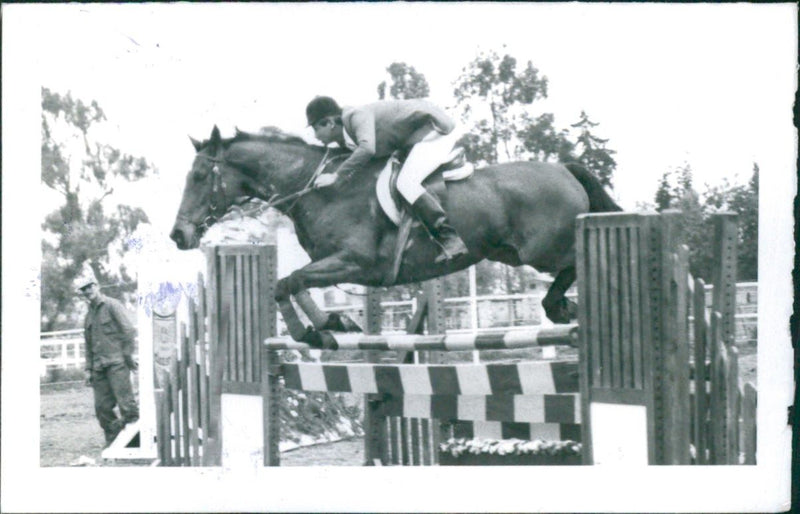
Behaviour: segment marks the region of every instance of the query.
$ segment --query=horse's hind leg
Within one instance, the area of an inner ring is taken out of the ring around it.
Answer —
[[[576,310],[576,304],[570,301],[565,297],[565,293],[574,282],[576,278],[576,269],[573,265],[560,271],[555,278],[542,302],[546,314],[548,318],[555,323],[568,323],[575,318]]]

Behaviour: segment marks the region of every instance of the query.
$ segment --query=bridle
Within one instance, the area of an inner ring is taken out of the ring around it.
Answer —
[[[208,214],[197,227],[205,231],[225,214],[226,186],[222,179],[221,172],[219,168],[220,164],[232,165],[226,162],[224,156],[224,149],[220,148],[215,156],[197,154],[201,157],[213,163],[211,171],[213,182]],[[337,159],[346,155],[335,155],[329,158],[329,148],[326,147],[326,151],[311,177],[301,189],[295,192],[284,195],[276,193],[270,195],[265,191],[260,191],[264,198],[268,198],[264,209],[281,205],[290,201],[295,200],[286,210],[287,214],[293,209],[297,201],[303,196],[317,189],[313,184],[316,179],[329,164]],[[247,196],[238,198],[234,204],[242,205],[259,196]],[[179,214],[177,218],[191,224],[190,220],[184,216]]]

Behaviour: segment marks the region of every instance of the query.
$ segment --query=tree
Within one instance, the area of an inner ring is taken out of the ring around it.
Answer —
[[[105,114],[95,100],[87,104],[68,93],[64,96],[42,87],[42,181],[45,187],[62,198],[60,205],[46,216],[42,225],[41,329],[45,331],[74,327],[78,322],[73,281],[86,263],[94,270],[104,294],[123,299],[137,290],[124,265],[112,269],[111,256],[120,257],[125,253],[128,238],[140,224],[149,221],[141,208],[113,202],[115,187],[144,178],[156,171],[144,158],[131,156],[108,144],[98,141],[97,131],[106,120]]]
[[[472,125],[470,133],[463,142],[472,161],[478,163],[497,163],[520,158],[522,148],[518,142],[518,126],[522,123],[529,125],[531,117],[522,118],[525,108],[538,99],[547,97],[548,81],[529,60],[522,71],[517,71],[517,59],[507,54],[501,57],[494,51],[481,54],[464,68],[456,83],[454,94],[464,122]]]
[[[515,58],[507,54],[501,56],[494,51],[481,53],[465,67],[456,82],[454,93],[462,119],[469,131],[460,141],[466,151],[467,159],[478,165],[494,164],[513,160],[532,159],[543,161],[579,162],[596,174],[604,185],[610,186],[616,163],[612,156],[615,152],[606,146],[608,141],[593,133],[598,124],[591,121],[585,112],[581,112],[581,117],[572,127],[580,130],[576,142],[571,141],[569,129],[557,129],[553,113],[535,113],[535,103],[548,95],[548,79],[529,61],[521,67]],[[493,281],[496,292],[522,292],[532,280],[525,275],[530,271],[521,266],[515,270],[493,263],[496,272],[491,276],[503,278]]]
[[[598,177],[601,183],[606,186],[611,186],[611,180],[613,172],[616,167],[616,162],[612,156],[617,152],[613,150],[606,148],[607,139],[603,139],[591,133],[591,129],[595,128],[599,124],[589,120],[589,118],[585,111],[581,111],[580,120],[571,126],[580,130],[580,133],[577,138],[577,144],[575,150],[580,152],[577,156],[577,161]]]
[[[747,184],[743,185],[731,186],[726,178],[721,186],[710,188],[706,194],[709,207],[715,210],[725,210],[737,213],[738,231],[737,280],[744,281],[756,281],[758,277],[758,195],[759,167],[757,163],[753,163],[753,173]]]
[[[712,240],[708,235],[713,233],[713,223],[711,216],[714,212],[728,211],[737,213],[738,231],[737,280],[757,281],[758,231],[758,165],[754,164],[753,175],[747,185],[731,186],[727,179],[720,185],[708,187],[703,195],[698,194],[693,186],[693,171],[688,163],[662,175],[655,197],[656,210],[675,209],[680,210],[679,237],[690,249],[689,261],[691,274],[711,284],[714,266]]]
[[[569,133],[566,129],[557,130],[554,125],[554,114],[546,113],[534,118],[524,112],[521,117],[523,127],[518,133],[522,146],[531,158],[541,161],[549,161],[556,160],[562,162],[575,161],[574,155],[575,145],[568,139]]]
[[[429,96],[429,86],[423,74],[419,73],[414,67],[402,62],[395,62],[385,69],[388,73],[390,82],[388,93],[390,98],[395,99],[404,99],[423,98]],[[387,86],[387,81],[382,81],[377,88],[379,100],[386,100]]]

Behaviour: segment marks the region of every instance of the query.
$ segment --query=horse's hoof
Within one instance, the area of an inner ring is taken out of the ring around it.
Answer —
[[[363,332],[360,326],[356,323],[347,315],[335,313],[331,313],[321,330],[328,330],[336,332]]]
[[[566,304],[562,312],[566,312],[566,315],[568,319],[568,323],[572,321],[577,319],[578,309],[578,305],[576,302],[567,299]]]
[[[321,333],[309,326],[306,330],[305,334],[298,340],[307,344],[311,347],[315,349],[323,349],[323,339]]]
[[[312,349],[333,350],[338,349],[338,343],[335,337],[327,330],[316,330],[312,329],[307,331],[302,340],[304,342],[308,344]]]

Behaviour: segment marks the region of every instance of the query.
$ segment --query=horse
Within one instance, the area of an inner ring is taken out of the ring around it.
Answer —
[[[312,302],[306,290],[344,283],[381,287],[393,264],[393,252],[399,229],[381,210],[375,194],[378,172],[385,166],[387,158],[375,159],[347,181],[318,189],[311,186],[314,176],[336,168],[349,153],[348,149],[324,148],[274,128],[254,134],[237,130],[233,138],[223,139],[215,125],[208,140],[200,142],[190,138],[196,151],[170,237],[181,250],[197,248],[205,231],[241,198],[258,198],[269,203],[293,221],[297,237],[312,262],[276,282],[275,295],[292,338],[320,345],[319,330],[358,330],[335,316],[326,316]],[[555,323],[568,323],[574,315],[574,305],[563,296],[576,278],[574,245],[576,217],[582,213],[622,211],[606,192],[597,178],[580,165],[529,161],[520,161],[484,166],[463,180],[447,183],[442,206],[470,252],[453,260],[435,262],[439,249],[422,226],[413,227],[394,285],[418,282],[457,272],[486,258],[513,266],[527,265],[556,276],[542,302],[547,317]],[[307,328],[299,321],[290,300],[293,296],[314,324]]]

